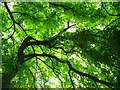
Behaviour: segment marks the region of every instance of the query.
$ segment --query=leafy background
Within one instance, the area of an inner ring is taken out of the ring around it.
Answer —
[[[2,70],[3,88],[74,88],[72,89],[79,88],[111,88],[111,89],[120,87],[120,66],[119,68],[120,62],[120,49],[119,45],[120,37],[120,26],[119,28],[120,20],[120,2],[14,2],[14,4],[4,2],[0,4],[3,6],[2,10]]]

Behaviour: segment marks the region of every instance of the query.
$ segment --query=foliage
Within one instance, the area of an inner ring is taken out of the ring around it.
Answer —
[[[14,2],[14,6],[10,6],[11,3],[4,2],[2,12],[3,10],[2,29],[2,64],[3,88],[74,88],[72,89],[79,88],[111,88],[111,89],[120,87],[120,66],[120,49],[119,45],[120,37],[120,26],[119,28],[120,21],[119,2]]]

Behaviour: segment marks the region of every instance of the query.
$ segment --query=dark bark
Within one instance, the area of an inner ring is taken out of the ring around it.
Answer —
[[[89,78],[95,81],[96,82],[98,82],[105,85],[109,86],[113,86],[114,84],[101,80],[100,80],[95,77],[85,73],[81,72],[77,70],[71,65],[69,61],[65,60],[61,60],[55,56],[47,54],[32,54],[24,55],[23,50],[24,52],[24,49],[30,45],[48,45],[48,41],[38,41],[31,37],[29,37],[25,38],[25,39],[20,47],[18,51],[18,62],[17,63],[21,65],[26,61],[34,57],[41,56],[46,57],[50,57],[55,59],[59,62],[61,63],[65,63],[68,64],[69,69],[74,72],[78,74]],[[16,70],[15,68],[16,71],[14,73],[4,74],[3,77],[3,88],[8,87],[8,85],[9,85],[11,80],[19,70],[16,66]],[[30,41],[31,39],[36,40],[31,42]]]
[[[17,65],[21,65],[28,60],[33,58],[34,57],[40,56],[45,57],[49,57],[57,60],[58,62],[67,64],[70,70],[71,71],[72,71],[78,74],[91,79],[96,82],[98,82],[107,86],[113,86],[114,84],[101,80],[100,80],[93,76],[79,71],[74,68],[70,63],[69,61],[65,60],[61,60],[55,56],[48,54],[43,53],[45,54],[31,54],[25,55],[23,52],[26,48],[27,47],[31,45],[42,45],[46,46],[46,45],[50,46],[50,44],[56,40],[57,40],[57,39],[62,33],[66,31],[73,26],[77,25],[76,24],[72,24],[74,25],[69,26],[62,31],[58,33],[58,34],[53,37],[48,41],[44,40],[46,41],[40,41],[36,40],[33,38],[28,36],[26,39],[25,37],[25,39],[21,45],[18,50],[18,58]],[[3,79],[2,82],[2,87],[5,88],[10,87],[10,82],[12,79],[16,74],[19,70],[19,69],[17,66],[13,71],[15,72],[5,73],[4,72],[2,79]],[[15,20],[9,8],[8,7],[6,2],[4,2],[4,4],[9,14],[11,19],[12,19],[13,23],[19,25],[23,30],[24,31],[25,31],[23,27],[18,23]],[[66,9],[70,8],[68,6],[60,5],[53,3],[49,3],[52,5],[62,7]],[[87,35],[98,37],[105,39],[107,38],[105,37],[103,37],[99,35],[89,34]],[[71,75],[70,78],[73,85],[72,79]],[[29,41],[32,40],[34,41]],[[65,52],[67,53],[66,50]],[[73,86],[75,89],[74,85]]]
[[[37,55],[26,55],[22,52],[26,49],[24,48],[28,47],[30,45],[45,45],[49,44],[48,41],[38,41],[33,38],[28,36],[29,37],[25,38],[21,46],[19,47],[18,52],[18,58],[17,63],[18,67],[17,65],[14,70],[8,73],[3,74],[2,81],[2,88],[10,88],[10,82],[12,79],[16,74],[19,70],[20,66],[26,61],[24,59],[28,56],[29,56],[29,59],[34,57],[35,56]],[[30,40],[34,40],[36,41],[31,41],[30,43]]]
[[[12,87],[10,83],[12,79],[16,74],[19,70],[17,69],[19,68],[15,67],[17,68],[12,71],[8,73],[4,73],[2,77],[2,88],[8,88]]]
[[[6,8],[8,13],[9,13],[10,17],[14,23],[16,23],[12,14],[10,10],[7,5],[7,2],[4,2],[4,4]]]
[[[102,80],[100,80],[95,77],[94,77],[91,75],[81,72],[72,67],[72,66],[69,61],[67,63],[70,69],[71,70],[76,73],[83,76],[87,77],[95,81],[96,82],[98,82],[107,86],[113,86],[115,84],[107,82]]]
[[[91,75],[81,72],[77,70],[71,65],[69,61],[63,60],[65,61],[61,60],[55,56],[47,54],[30,54],[25,56],[26,58],[30,57],[30,59],[37,56],[41,56],[50,57],[56,59],[58,62],[63,63],[67,63],[69,67],[70,70],[80,75],[84,76],[93,80],[96,82],[98,82],[107,86],[113,86],[115,84],[107,82],[102,80],[100,80],[97,78]]]

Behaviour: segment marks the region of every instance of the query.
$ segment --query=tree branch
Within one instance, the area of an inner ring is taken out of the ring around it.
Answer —
[[[66,31],[70,28],[76,25],[77,24],[74,24],[70,26],[61,31],[57,34],[51,38],[50,42],[52,42],[56,40],[60,35],[61,34]]]
[[[37,79],[35,77],[30,69],[28,69],[34,80],[35,81],[42,87],[41,83],[39,83]]]
[[[7,2],[4,2],[5,7],[6,7],[8,13],[9,13],[11,20],[12,18],[13,23],[18,25],[18,27],[19,25],[21,29],[22,27],[22,29],[27,36],[26,30],[25,32],[24,28],[19,24],[21,23],[16,22],[12,14],[12,13],[8,7]]]
[[[98,34],[106,30],[111,24],[120,19],[120,17],[116,19],[111,22],[105,27],[104,28],[103,30],[97,32],[96,34]],[[109,30],[111,30],[110,28]]]
[[[50,43],[47,41],[37,41],[39,40],[29,42],[31,41],[29,40],[35,40],[34,38],[33,38],[29,36],[28,37],[27,36],[20,47],[19,46],[18,53],[18,62],[23,63],[21,62],[25,62],[24,61],[25,56],[23,52],[25,49],[27,47],[31,45],[48,45]],[[29,57],[29,58],[33,58],[31,57],[33,56]],[[35,57],[35,56],[34,55],[34,57]]]
[[[65,5],[63,5],[57,4],[53,2],[54,3],[50,2],[49,3],[49,4],[57,7],[61,7],[65,10],[69,10],[73,11],[74,15],[76,14],[80,14],[79,15],[81,14],[74,9],[75,8]]]
[[[74,83],[70,74],[70,70],[71,71],[70,69],[68,72],[70,79],[72,85],[74,90],[75,90],[75,88]]]
[[[59,80],[60,80],[62,88],[63,88],[63,83],[58,74],[56,74],[54,68],[53,68],[44,61],[39,58],[38,59],[44,63],[44,64],[50,68]]]
[[[107,13],[108,14],[111,16],[120,16],[120,14],[115,14],[117,15],[110,14],[104,6],[102,2],[101,4],[103,8]]]
[[[9,13],[11,20],[12,18],[13,23],[16,23],[16,21],[15,21],[13,16],[9,8],[8,7],[7,2],[4,2],[5,7],[6,7],[8,13]]]
[[[61,60],[55,56],[47,54],[29,54],[24,56],[26,57],[24,58],[29,58],[25,60],[24,61],[24,62],[32,58],[37,56],[41,56],[50,57],[55,59],[61,63],[65,63],[66,61]]]
[[[65,61],[61,60],[55,56],[54,56],[47,54],[28,54],[30,55],[25,55],[25,58],[29,58],[30,59],[36,56],[41,56],[50,57],[56,59],[58,62],[63,63],[67,63],[69,68],[69,69],[78,74],[89,78],[95,81],[105,85],[109,87],[109,86],[113,86],[114,84],[101,80],[97,79],[97,78],[85,73],[79,71],[74,68],[73,67],[70,63],[69,61]],[[24,62],[28,60],[29,59],[25,60]]]
[[[95,81],[105,85],[108,86],[113,86],[114,84],[101,80],[97,79],[97,78],[85,73],[79,71],[73,68],[69,61],[67,63],[70,69],[71,70],[76,73],[83,76],[87,77]]]

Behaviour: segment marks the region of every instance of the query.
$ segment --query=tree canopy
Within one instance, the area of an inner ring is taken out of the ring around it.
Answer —
[[[118,89],[120,86],[120,42],[119,44],[120,38],[120,2],[16,2],[12,3],[8,2],[1,3],[2,7],[2,50],[2,87],[5,88],[66,88],[103,88]]]

